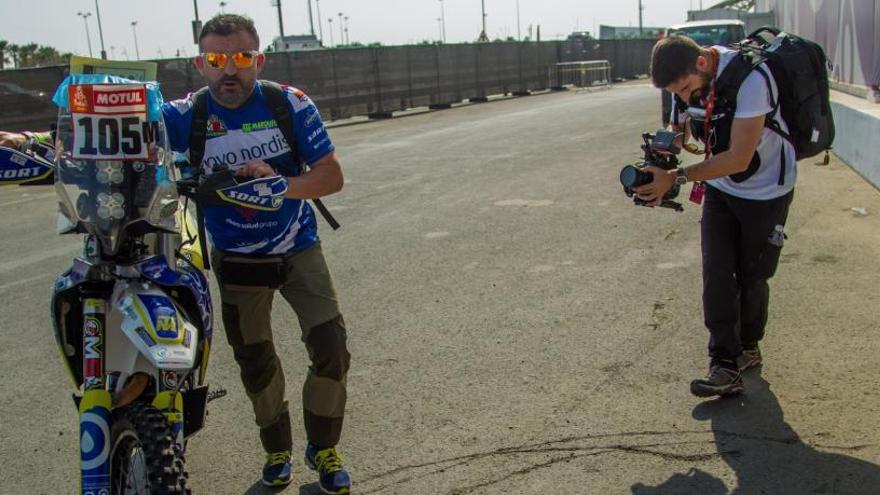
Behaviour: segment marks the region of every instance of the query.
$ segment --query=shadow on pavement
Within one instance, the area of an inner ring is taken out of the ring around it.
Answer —
[[[265,495],[285,493],[286,492],[293,493],[295,483],[284,487],[270,487],[264,486],[260,481],[256,481],[247,491],[245,491],[243,495]],[[313,482],[299,486],[299,495],[318,495],[323,493],[320,488],[317,482]]]
[[[864,445],[846,447],[804,443],[793,429],[785,422],[783,412],[767,381],[755,371],[746,374],[746,393],[738,397],[703,402],[695,407],[692,416],[699,421],[710,421],[718,453],[735,473],[737,485],[731,490],[719,479],[694,467],[687,474],[677,473],[658,486],[648,486],[638,483],[630,487],[634,495],[677,494],[728,494],[782,493],[875,494],[880,493],[880,466],[846,455],[816,450],[857,451],[870,446]]]

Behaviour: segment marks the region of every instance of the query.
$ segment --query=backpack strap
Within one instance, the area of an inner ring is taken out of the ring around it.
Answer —
[[[190,129],[189,154],[189,164],[201,173],[207,135],[207,121],[208,107],[207,103],[208,87],[203,87],[190,96],[193,103]],[[207,244],[205,224],[204,210],[197,200],[196,205],[197,236],[202,255],[204,270],[211,270],[210,257]]]
[[[719,98],[732,109],[735,111],[738,92],[742,84],[751,73],[755,69],[765,60],[763,57],[753,52],[741,50],[739,55],[733,58],[718,77],[716,84]]]
[[[740,87],[753,70],[761,74],[766,83],[772,109],[766,116],[764,126],[768,128],[793,144],[793,136],[783,131],[774,118],[779,111],[781,100],[778,94],[775,99],[769,73],[760,66],[766,61],[766,57],[757,49],[740,46],[740,55],[730,62],[716,82],[719,88],[719,95],[729,107],[735,110],[737,97]],[[780,156],[780,170],[778,185],[784,185],[784,180],[786,165],[784,146],[782,146]]]
[[[755,69],[762,75],[765,80],[773,109],[765,118],[765,126],[780,136],[787,141],[794,145],[794,137],[790,134],[783,131],[780,125],[776,122],[775,117],[779,111],[781,99],[781,94],[774,99],[773,92],[773,88],[771,83],[770,76],[762,67],[759,66]],[[784,185],[784,180],[786,167],[784,142],[780,150],[780,172],[778,182],[780,186]]]
[[[190,128],[189,151],[189,159],[190,165],[200,169],[204,156],[207,133],[208,106],[207,101],[208,91],[208,87],[204,87],[189,96],[192,102],[192,115]]]
[[[290,105],[282,87],[273,81],[261,80],[259,82],[264,97],[283,136],[289,145],[290,151],[295,161],[299,164],[301,172],[305,171],[306,165],[302,160],[299,153],[296,138],[293,131],[294,127],[293,119],[290,110]],[[313,198],[312,200],[315,206],[334,231],[340,227],[339,224],[319,198]]]

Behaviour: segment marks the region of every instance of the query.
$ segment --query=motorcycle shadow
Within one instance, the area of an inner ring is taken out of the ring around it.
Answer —
[[[265,486],[259,481],[257,481],[242,494],[245,495],[263,495],[276,494],[289,491],[292,493],[296,486],[294,483],[281,487],[269,487]],[[299,485],[299,495],[320,495],[323,493],[320,488],[318,482],[313,482],[307,484]]]

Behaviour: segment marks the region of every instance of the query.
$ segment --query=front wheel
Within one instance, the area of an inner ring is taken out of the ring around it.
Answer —
[[[164,415],[155,408],[147,404],[136,402],[115,412],[111,432],[111,491],[113,495],[186,494],[192,493],[186,486],[187,478],[183,457],[175,443],[169,427]]]

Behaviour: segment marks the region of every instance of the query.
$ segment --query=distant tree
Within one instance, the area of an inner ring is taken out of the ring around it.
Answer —
[[[31,67],[35,67],[34,61],[37,51],[40,46],[35,43],[31,43],[20,47],[19,52],[19,68]]]
[[[12,61],[14,68],[19,68],[19,59],[20,45],[12,44],[7,47],[7,49],[10,53],[9,57]]]
[[[34,57],[34,66],[40,67],[43,66],[48,66],[61,65],[69,63],[70,54],[63,55],[58,52],[55,48],[46,46],[40,46],[36,51]]]
[[[0,70],[5,69],[5,65],[9,57],[9,53],[7,49],[9,43],[4,40],[0,40]]]
[[[384,45],[380,42],[372,42],[366,45],[368,47],[381,47]]]

